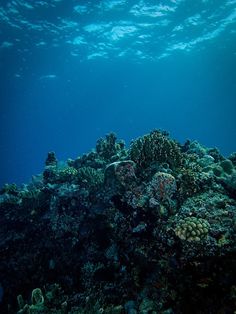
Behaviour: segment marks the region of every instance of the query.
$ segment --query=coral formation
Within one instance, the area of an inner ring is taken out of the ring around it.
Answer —
[[[181,166],[182,160],[182,156],[181,152],[180,147],[175,141],[169,138],[168,133],[159,130],[155,130],[150,133],[139,138],[132,142],[129,153],[130,155],[130,159],[134,161],[139,167],[144,167],[150,166],[151,163],[164,163],[168,164],[172,168]]]
[[[45,163],[46,166],[57,166],[57,159],[55,153],[56,152],[48,152],[48,153]]]
[[[125,144],[124,141],[121,141],[117,142],[117,138],[115,134],[113,133],[109,133],[111,134],[106,135],[105,139],[100,138],[97,142],[96,147],[96,152],[100,158],[110,162],[123,158],[121,157],[126,155],[124,148]]]
[[[135,172],[136,170],[136,166],[134,162],[130,160],[126,160],[124,161],[114,162],[108,165],[105,170],[105,179],[106,185],[113,185],[115,186],[117,184],[124,187],[127,187],[132,184],[136,182],[136,176]]]
[[[183,220],[179,221],[177,226],[175,229],[175,233],[181,240],[192,241],[199,241],[203,239],[207,236],[209,228],[210,228],[210,224],[204,219],[193,217],[188,217]]]
[[[168,173],[161,172],[157,172],[152,178],[152,179],[149,185],[148,192],[151,193],[154,198],[160,201],[170,200],[174,194],[177,190],[177,187],[175,177]]]
[[[77,180],[80,185],[85,186],[89,188],[93,188],[97,187],[98,188],[103,184],[104,180],[104,175],[103,171],[95,169],[91,167],[82,167],[78,169],[77,174]]]
[[[119,141],[113,133],[98,141],[95,150],[66,162],[58,162],[54,152],[48,153],[42,174],[34,177],[30,183],[19,186],[12,184],[5,184],[0,191],[0,252],[1,256],[0,267],[1,280],[0,289],[0,313],[46,313],[75,314],[102,313],[106,314],[189,313],[234,313],[236,301],[235,285],[236,213],[236,164],[235,152],[226,158],[215,148],[208,148],[195,141],[188,141],[183,145],[170,138],[166,132],[156,130],[133,141],[130,147],[126,148],[123,141]]]

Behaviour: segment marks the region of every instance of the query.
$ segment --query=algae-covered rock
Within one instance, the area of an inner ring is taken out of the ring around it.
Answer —
[[[153,197],[159,201],[166,201],[170,200],[177,190],[177,186],[176,181],[174,176],[168,173],[161,172],[157,172],[152,178],[152,179],[148,185],[148,191]]]
[[[128,160],[124,161],[114,162],[108,165],[105,170],[105,181],[106,185],[117,187],[127,187],[135,182],[137,178],[136,177],[135,170],[136,172],[136,166],[134,162],[130,160]]]

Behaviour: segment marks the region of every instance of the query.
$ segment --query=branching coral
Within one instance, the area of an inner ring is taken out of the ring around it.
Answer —
[[[179,145],[173,140],[169,138],[167,133],[159,130],[155,130],[148,134],[143,136],[132,142],[129,153],[131,158],[139,167],[143,167],[145,168],[154,162],[161,163],[166,163],[172,168],[179,167],[182,163],[182,154]]]
[[[125,145],[123,141],[121,141],[117,142],[117,138],[115,134],[113,133],[109,133],[111,134],[106,135],[105,139],[102,138],[97,141],[96,147],[96,151],[100,158],[102,158],[106,160],[114,161],[119,159],[122,155],[125,155],[124,145],[125,147]]]
[[[104,181],[104,174],[102,170],[97,170],[91,167],[82,167],[78,169],[77,179],[79,184],[81,184],[81,185],[89,188],[93,188],[98,187],[102,185]]]

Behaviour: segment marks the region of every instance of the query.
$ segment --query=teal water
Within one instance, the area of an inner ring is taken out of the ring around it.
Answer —
[[[26,183],[32,175],[42,171],[44,160],[48,151],[54,150],[59,159],[73,158],[93,148],[97,139],[110,131],[114,131],[129,144],[132,139],[149,131],[154,128],[161,128],[170,132],[172,136],[182,142],[188,138],[195,139],[208,146],[217,146],[226,156],[236,149],[236,70],[236,1],[206,1],[171,0],[167,1],[127,1],[123,0],[95,1],[54,0],[48,1],[2,1],[0,5],[0,148],[0,184],[7,182]]]

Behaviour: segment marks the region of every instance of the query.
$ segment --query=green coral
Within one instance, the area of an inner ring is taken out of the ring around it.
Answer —
[[[107,135],[106,135],[105,139],[102,138],[97,141],[96,147],[96,151],[100,158],[101,158],[107,161],[115,161],[119,159],[121,157],[125,155],[125,148],[124,150],[125,145],[124,141],[121,141],[117,142],[117,138],[115,134],[116,133],[111,133]]]
[[[188,217],[184,219],[181,219],[175,229],[175,233],[181,240],[185,240],[191,242],[196,242],[200,241],[205,238],[206,238],[210,227],[210,225],[207,220],[200,218],[192,217]]]
[[[18,305],[20,309],[17,313],[18,314],[33,314],[44,313],[48,313],[47,308],[45,305],[44,298],[42,291],[40,288],[37,288],[32,291],[31,300],[32,305],[25,304],[24,306],[24,301],[22,295],[20,295],[17,297]]]
[[[56,152],[48,152],[48,153],[45,163],[46,166],[57,166],[57,159],[55,153]]]
[[[24,308],[25,304],[25,303],[21,294],[17,296],[17,302],[20,310],[22,310]]]
[[[66,182],[70,181],[69,182],[73,181],[76,177],[78,173],[78,171],[74,168],[69,166],[59,170],[57,176],[58,176],[58,180],[61,182]]]
[[[231,154],[229,154],[231,155],[227,158],[232,161],[233,165],[236,166],[236,152],[234,152]]]
[[[185,154],[183,165],[178,171],[177,179],[178,191],[177,196],[179,201],[181,202],[187,198],[192,196],[198,193],[208,187],[211,182],[212,178],[209,173],[203,172],[202,169],[203,169],[198,163],[198,159],[196,155],[194,154]]]
[[[204,168],[204,171],[208,171],[206,172],[212,171],[215,176],[219,178],[224,178],[230,175],[234,172],[234,166],[231,160],[227,159],[224,160],[218,163],[215,163],[208,167]]]
[[[91,167],[82,167],[78,169],[77,177],[78,183],[85,187],[92,188],[98,187],[102,185],[104,181],[104,173],[102,170],[98,170]]]
[[[41,289],[39,288],[37,288],[32,291],[31,299],[32,305],[40,307],[44,305],[44,297]]]
[[[217,181],[218,182],[222,184],[229,192],[234,193],[235,193],[236,187],[236,168],[232,160],[228,159],[223,159],[225,160],[213,164],[208,167],[206,167],[202,170],[206,172],[206,173],[213,174],[213,175]]]
[[[139,167],[143,167],[145,168],[149,166],[154,162],[161,163],[167,163],[171,168],[175,168],[181,166],[182,162],[182,158],[183,156],[181,152],[180,147],[174,140],[170,139],[167,133],[159,130],[155,130],[150,133],[141,137],[136,140],[132,142],[129,153],[130,155],[130,159],[134,161]]]
[[[225,183],[227,188],[231,191],[235,191],[234,192],[236,191],[236,171],[234,171],[230,177],[229,175],[226,179],[225,177],[224,183]]]
[[[227,159],[223,160],[220,164],[220,165],[226,174],[227,173],[229,175],[231,175],[232,174],[234,170],[234,166],[231,160]]]
[[[47,166],[44,171],[43,173],[44,183],[53,183],[51,184],[58,183],[73,182],[76,178],[78,173],[76,169],[73,167],[67,166],[60,168],[59,168],[56,166]]]
[[[6,194],[4,193],[9,194],[15,196],[17,196],[18,192],[18,188],[16,184],[12,183],[14,184],[4,184],[1,190],[0,189],[0,194]]]
[[[193,195],[200,191],[200,186],[199,184],[201,179],[201,175],[200,172],[197,172],[190,168],[182,168],[179,175],[178,180],[178,199],[181,201],[185,199],[185,198]]]
[[[41,190],[36,188],[30,189],[25,188],[25,189],[19,192],[20,199],[20,203],[21,207],[26,209],[30,210],[31,214],[32,215],[36,214],[40,209],[41,208],[46,206],[47,202],[47,198],[45,193]]]

